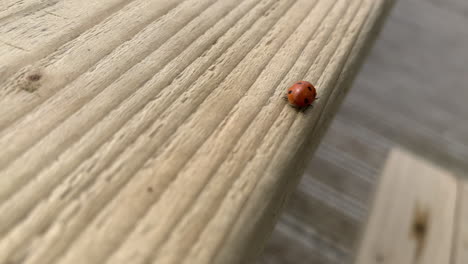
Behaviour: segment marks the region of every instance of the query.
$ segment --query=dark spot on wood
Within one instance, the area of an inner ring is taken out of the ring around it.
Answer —
[[[288,94],[291,94],[292,92],[292,90],[290,90],[289,89]]]
[[[44,28],[40,30],[43,32],[47,30],[48,29]]]
[[[152,187],[148,187],[147,190],[147,192],[152,193],[153,192],[153,188]]]
[[[417,204],[414,210],[413,219],[410,228],[410,236],[416,241],[416,246],[415,259],[418,259],[422,254],[428,234],[429,230],[429,210],[422,208]]]
[[[306,105],[309,104],[309,100],[306,98],[305,97],[304,102]]]
[[[29,92],[34,92],[39,89],[42,84],[43,75],[41,70],[40,69],[30,68],[28,67],[19,72],[16,78],[16,86],[20,89]]]
[[[421,237],[425,235],[426,231],[426,226],[424,222],[415,222],[413,227],[415,235],[419,237]]]
[[[37,74],[32,74],[27,77],[28,80],[33,82],[38,81],[43,77],[40,74],[36,73]]]

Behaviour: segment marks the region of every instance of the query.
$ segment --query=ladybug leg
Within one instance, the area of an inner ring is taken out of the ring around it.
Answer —
[[[282,99],[287,101],[288,99],[287,95],[284,95],[282,98]]]
[[[313,107],[313,104],[311,104],[307,106],[302,108],[300,111],[305,114],[308,109],[313,109],[314,105]]]

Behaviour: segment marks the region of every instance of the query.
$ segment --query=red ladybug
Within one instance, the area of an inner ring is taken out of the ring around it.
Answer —
[[[304,81],[299,81],[290,87],[287,92],[287,98],[290,104],[295,107],[305,110],[309,106],[317,99],[317,93],[315,88],[310,82]]]

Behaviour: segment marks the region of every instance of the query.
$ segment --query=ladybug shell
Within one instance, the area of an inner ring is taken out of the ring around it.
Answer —
[[[313,102],[316,98],[317,94],[315,87],[310,83],[306,81],[300,81],[298,82],[297,82],[288,89],[287,93],[287,97],[290,104],[299,108],[306,107],[313,103]]]

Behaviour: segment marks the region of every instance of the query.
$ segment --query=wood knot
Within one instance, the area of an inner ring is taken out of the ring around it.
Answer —
[[[32,69],[28,68],[30,69],[26,69],[16,77],[17,87],[22,90],[29,92],[33,92],[37,90],[41,85],[43,81],[43,73],[38,69]]]
[[[414,236],[420,238],[424,238],[425,235],[427,231],[427,224],[425,220],[426,219],[416,219],[416,220],[413,224],[413,230]]]
[[[42,77],[42,75],[38,73],[34,73],[29,75],[28,74],[27,78],[29,81],[34,82],[39,81]]]
[[[414,238],[416,242],[416,248],[415,257],[416,259],[420,257],[424,249],[426,239],[428,235],[429,229],[429,221],[430,219],[429,210],[422,208],[417,204],[414,210],[413,218],[410,229],[410,236]]]

